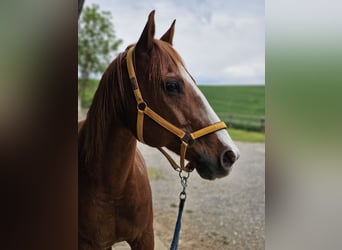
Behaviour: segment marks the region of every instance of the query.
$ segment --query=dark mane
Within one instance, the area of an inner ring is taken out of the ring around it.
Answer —
[[[78,140],[78,158],[81,165],[85,166],[89,161],[101,158],[106,137],[109,131],[110,126],[115,120],[120,119],[120,115],[121,115],[125,105],[125,98],[124,98],[127,86],[124,85],[122,66],[126,53],[125,52],[118,55],[116,59],[111,63],[104,73],[101,79],[88,112],[86,120],[80,132]]]

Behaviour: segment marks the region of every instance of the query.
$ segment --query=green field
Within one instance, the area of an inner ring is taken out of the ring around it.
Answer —
[[[242,141],[263,142],[264,140],[264,134],[262,133],[261,120],[265,115],[265,107],[264,103],[265,99],[265,86],[213,86],[199,85],[199,87],[206,97],[211,105],[222,121],[226,122],[231,132],[230,133],[234,140]],[[82,102],[85,108],[89,107],[94,92],[99,81],[91,80],[84,95],[85,99]]]
[[[262,117],[265,113],[265,107],[264,103],[265,95],[265,90],[264,86],[211,86],[199,85],[199,87],[204,94],[215,111],[219,114],[232,114],[247,115],[258,116]]]
[[[265,107],[264,103],[265,97],[265,90],[264,86],[215,86],[197,85],[204,94],[215,111],[219,116],[223,116],[231,114],[257,116],[262,117],[265,113]],[[99,80],[91,80],[88,85],[85,96],[84,105],[86,108],[90,106],[91,100],[94,93],[97,87]],[[220,117],[223,119],[224,117]]]
[[[240,129],[255,131],[261,131],[261,120],[265,115],[265,86],[211,86],[199,85],[199,87],[206,97],[213,108],[220,118],[222,120],[226,122],[232,127]]]
[[[258,132],[250,131],[235,129],[228,129],[229,134],[234,141],[247,142],[261,142],[259,143],[265,142],[265,134],[263,133]]]

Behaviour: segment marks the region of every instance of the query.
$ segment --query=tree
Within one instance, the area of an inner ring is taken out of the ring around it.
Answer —
[[[104,73],[103,72],[113,56],[114,52],[117,51],[118,47],[122,42],[122,40],[117,38],[115,34],[114,27],[111,21],[111,13],[107,11],[100,11],[98,5],[93,4],[92,6],[88,7],[88,6],[83,9],[79,24],[78,37],[78,69],[80,77],[79,78],[79,94],[81,98],[81,103],[82,107],[86,107],[90,105],[90,100],[86,98],[92,83],[89,76],[93,76]]]

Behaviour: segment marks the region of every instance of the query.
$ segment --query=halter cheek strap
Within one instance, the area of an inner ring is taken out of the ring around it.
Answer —
[[[184,165],[186,152],[187,148],[193,144],[195,140],[199,138],[222,129],[226,129],[227,127],[225,123],[221,121],[208,126],[204,128],[198,130],[191,133],[184,131],[166,120],[151,109],[148,106],[144,101],[139,87],[134,69],[133,62],[133,57],[134,45],[127,51],[127,59],[126,59],[129,76],[134,94],[137,104],[137,134],[138,140],[144,143],[143,134],[144,115],[146,115],[161,126],[178,137],[181,141],[180,152],[180,167],[177,164],[165,150],[161,148],[158,148],[164,155],[168,160],[174,169],[178,171],[183,170],[189,172],[193,170],[189,167]]]

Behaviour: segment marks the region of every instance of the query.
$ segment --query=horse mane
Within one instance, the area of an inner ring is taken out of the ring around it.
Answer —
[[[103,149],[105,142],[106,136],[109,132],[110,126],[114,121],[120,119],[119,117],[124,109],[126,99],[124,97],[126,92],[123,79],[122,62],[126,54],[125,52],[119,54],[115,60],[110,64],[102,76],[98,87],[96,91],[91,105],[87,113],[87,117],[81,130],[80,131],[78,141],[78,157],[80,164],[84,166],[93,159],[98,159],[102,157]]]
[[[104,73],[97,89],[83,126],[79,133],[78,144],[78,153],[79,165],[84,167],[90,162],[94,160],[98,160],[102,158],[107,136],[112,126],[113,122],[121,120],[128,100],[127,95],[129,93],[133,95],[130,84],[125,82],[124,79],[128,79],[128,75],[123,77],[123,71],[122,65],[126,65],[125,60],[126,60],[127,48],[126,51],[119,54],[115,60],[111,63]],[[149,74],[148,77],[149,81],[155,83],[153,88],[154,90],[152,94],[156,97],[161,95],[162,89],[159,83],[164,83],[163,77],[161,71],[166,68],[170,71],[175,72],[179,71],[178,64],[182,65],[186,71],[187,71],[181,58],[171,45],[165,42],[154,39],[154,49],[152,50],[150,64],[148,70]],[[143,84],[138,79],[139,85]],[[127,74],[127,69],[123,70]]]

